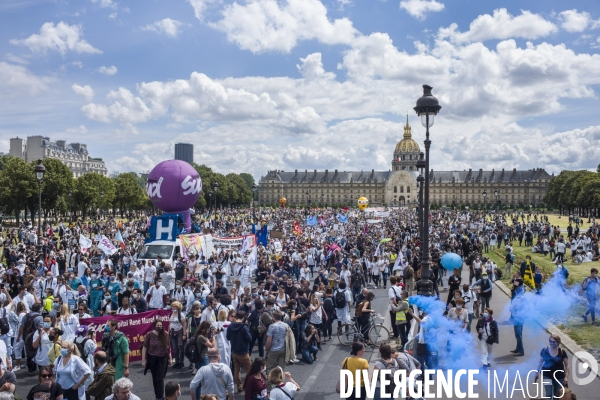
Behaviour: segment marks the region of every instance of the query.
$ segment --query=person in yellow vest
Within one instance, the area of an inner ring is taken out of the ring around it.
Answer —
[[[53,308],[54,304],[54,295],[53,297],[54,292],[52,288],[48,288],[46,292],[46,298],[44,299],[43,306],[43,312],[44,314],[48,314]]]
[[[531,256],[526,256],[526,261],[522,261],[520,268],[520,272],[525,284],[531,288],[535,288],[534,275],[535,270],[537,266],[531,260]]]
[[[395,325],[397,326],[397,330],[400,337],[401,343],[404,346],[408,341],[408,334],[410,329],[410,325],[407,320],[407,314],[409,307],[408,296],[408,292],[404,289],[401,294],[401,300],[399,301],[395,298],[391,299],[392,303],[390,306],[393,312],[395,312]]]

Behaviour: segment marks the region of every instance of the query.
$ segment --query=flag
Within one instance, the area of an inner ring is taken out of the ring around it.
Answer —
[[[118,242],[120,247],[124,249],[126,247],[124,242],[120,231],[118,231],[115,237],[115,238]]]
[[[293,232],[296,235],[301,235],[303,231],[298,221],[296,221],[294,225]]]
[[[245,236],[242,240],[242,244],[240,253],[243,255],[251,248],[253,239],[252,236]]]
[[[326,226],[326,224],[322,216],[318,219],[320,220],[318,221],[321,226]]]
[[[379,243],[374,254],[374,256],[379,257],[380,255],[380,245]]]
[[[316,215],[314,215],[306,218],[306,225],[309,226],[316,226],[317,224],[317,219]]]
[[[267,224],[264,224],[262,228],[258,231],[257,239],[258,243],[260,243],[264,246],[266,247],[267,246],[268,238],[268,228]]]
[[[257,247],[255,246],[253,247],[248,259],[248,263],[252,271],[257,269]]]
[[[86,252],[92,245],[92,240],[80,234],[79,243],[81,248],[83,252]]]
[[[345,216],[341,214],[338,214],[337,217],[339,222],[342,223],[348,223],[348,216]]]

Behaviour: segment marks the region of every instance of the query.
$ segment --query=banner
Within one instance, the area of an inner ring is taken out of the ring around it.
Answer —
[[[178,227],[180,220],[183,222],[183,216],[180,214],[164,214],[160,216],[151,216],[150,225],[147,231],[145,243],[148,243],[157,240],[175,241],[180,232]]]
[[[105,253],[109,255],[113,255],[117,250],[117,249],[107,237],[103,235],[98,243],[98,248],[99,248]]]
[[[213,238],[211,234],[206,235],[196,234],[190,234],[186,235],[178,235],[182,245],[182,254],[183,258],[187,260],[190,255],[204,255],[208,259],[212,254],[214,249],[213,242]]]
[[[118,322],[118,329],[126,336],[129,343],[130,355],[130,361],[141,361],[141,347],[146,334],[152,330],[154,322],[158,317],[163,323],[164,330],[168,332],[169,326],[169,316],[172,310],[154,310],[142,313],[129,315],[119,315],[89,318],[79,320],[81,325],[87,325],[89,330],[94,332],[96,341],[97,347],[101,347],[104,330],[106,323],[110,320],[115,318]]]
[[[225,247],[228,248],[236,248],[242,245],[245,237],[247,238],[251,238],[251,247],[257,244],[255,235],[246,235],[248,236],[230,237],[226,237],[220,238],[212,237],[212,242],[213,246]]]
[[[92,240],[80,234],[79,241],[80,246],[83,252],[86,252],[92,245]]]

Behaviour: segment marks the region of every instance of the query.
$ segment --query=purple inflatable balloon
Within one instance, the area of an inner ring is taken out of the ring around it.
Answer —
[[[160,163],[153,168],[148,177],[146,187],[147,194],[151,202],[159,209],[167,213],[179,213],[184,214],[185,223],[184,224],[187,232],[191,227],[191,222],[189,210],[197,201],[200,195],[202,188],[202,184],[201,179],[197,171],[189,164],[183,161],[177,160],[168,160]]]

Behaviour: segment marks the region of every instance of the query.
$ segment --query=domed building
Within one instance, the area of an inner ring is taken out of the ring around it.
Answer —
[[[305,205],[322,206],[355,206],[359,197],[368,197],[370,206],[383,206],[402,207],[411,206],[418,198],[417,176],[418,172],[416,167],[421,151],[419,144],[413,139],[407,116],[402,139],[398,142],[394,150],[391,170],[387,171],[328,171],[300,171],[288,172],[277,170],[270,171],[258,181],[258,202],[262,205],[278,205],[281,197],[286,197],[288,207]],[[542,167],[530,170],[492,171],[475,170],[453,171],[430,171],[430,204],[442,206],[457,205],[486,205],[489,209],[496,203],[513,206],[541,203],[551,177]]]
[[[402,170],[413,171],[416,169],[416,162],[419,158],[420,148],[416,141],[412,139],[411,127],[408,122],[408,115],[404,129],[403,139],[399,141],[395,148],[392,163],[392,171],[398,171]]]

